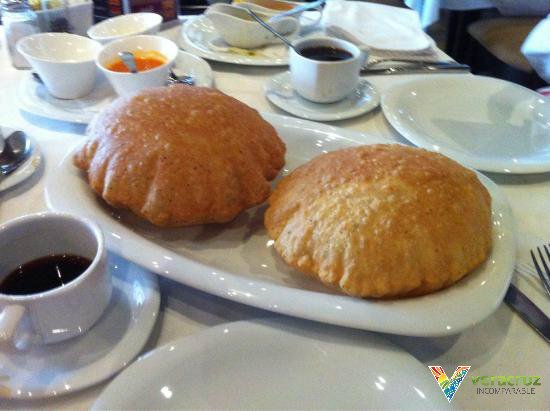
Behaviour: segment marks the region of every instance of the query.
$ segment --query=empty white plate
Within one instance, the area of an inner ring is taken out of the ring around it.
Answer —
[[[305,119],[320,121],[330,121],[339,120],[356,117],[372,110],[378,106],[380,101],[379,93],[368,81],[361,79],[354,92],[342,100],[332,103],[321,104],[310,101],[299,96],[292,86],[290,72],[288,71],[269,79],[265,86],[265,93],[269,101],[286,112]]]
[[[370,334],[303,322],[272,323],[265,324],[254,322],[240,322],[221,325],[168,344],[144,356],[119,375],[100,396],[92,410],[129,410],[207,409],[255,410],[366,409],[449,409],[448,403],[428,368],[407,353],[381,338]]]
[[[143,348],[149,337],[157,318],[160,300],[156,276],[118,256],[109,254],[109,264],[113,277],[113,296],[109,305],[100,319],[89,331],[81,336],[58,343],[33,347],[16,354],[0,353],[0,398],[34,399],[71,393],[105,380],[129,364]]]
[[[470,167],[485,171],[504,173],[536,173],[550,171],[550,100],[533,91],[513,83],[489,77],[447,74],[403,83],[390,88],[382,97],[382,109],[387,119],[394,128],[407,139],[416,145],[442,153]]]

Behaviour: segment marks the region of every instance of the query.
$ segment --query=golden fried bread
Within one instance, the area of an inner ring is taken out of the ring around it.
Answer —
[[[284,164],[285,146],[272,126],[261,118],[258,112],[233,98],[213,89],[177,85],[170,87],[147,89],[132,97],[118,99],[100,114],[89,130],[90,139],[74,157],[74,164],[86,172],[91,188],[109,204],[118,208],[128,209],[158,226],[182,226],[206,223],[228,222],[243,210],[264,202],[270,192],[269,180],[273,179]]]
[[[265,215],[265,224],[276,249],[286,263],[302,272],[319,278],[323,283],[336,287],[353,296],[381,298],[426,294],[449,286],[459,280],[485,260],[491,248],[491,197],[473,172],[442,155],[424,150],[397,145],[372,145],[340,150],[319,156],[298,168],[280,182],[269,198],[269,206]]]

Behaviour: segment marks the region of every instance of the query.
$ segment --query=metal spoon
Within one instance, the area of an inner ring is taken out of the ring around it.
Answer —
[[[121,59],[124,64],[129,70],[130,72],[134,74],[138,72],[136,62],[133,53],[126,51],[120,51],[122,52],[118,52],[118,55]]]
[[[257,22],[281,40],[289,47],[297,51],[289,40],[268,24],[264,21],[255,13],[251,10],[250,9],[246,9],[249,15],[254,18]]]
[[[0,154],[0,174],[6,176],[14,171],[27,159],[31,152],[31,141],[23,131],[15,131],[6,138],[4,150]]]
[[[193,76],[187,75],[178,75],[172,70],[170,70],[170,72],[169,77],[167,82],[169,85],[172,84],[182,83],[183,84],[191,85],[191,86],[195,85],[195,79]]]
[[[318,0],[313,2],[304,4],[293,8],[287,11],[277,14],[273,16],[268,20],[271,22],[275,22],[280,19],[284,17],[291,16],[302,12],[308,10],[320,7],[326,3],[326,0]]]

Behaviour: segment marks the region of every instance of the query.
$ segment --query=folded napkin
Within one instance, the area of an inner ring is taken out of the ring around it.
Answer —
[[[338,32],[342,33],[355,43],[361,43],[370,49],[371,54],[382,57],[388,55],[406,57],[417,55],[433,54],[434,43],[432,39],[423,32],[417,11],[378,4],[356,1],[334,0],[328,0],[323,12],[321,22],[326,31],[334,35]]]
[[[537,24],[528,36],[520,49],[533,68],[546,82],[550,83],[550,14],[548,17]]]

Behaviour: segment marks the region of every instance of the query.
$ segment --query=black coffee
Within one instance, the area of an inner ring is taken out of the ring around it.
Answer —
[[[348,51],[333,47],[325,46],[318,46],[314,47],[310,47],[302,49],[299,53],[304,57],[315,60],[322,61],[338,61],[345,60],[353,58],[353,55]]]
[[[90,266],[91,262],[88,258],[69,254],[59,254],[42,257],[23,264],[6,276],[0,283],[0,293],[14,295],[21,295],[38,293],[50,290],[65,285],[80,275]]]

